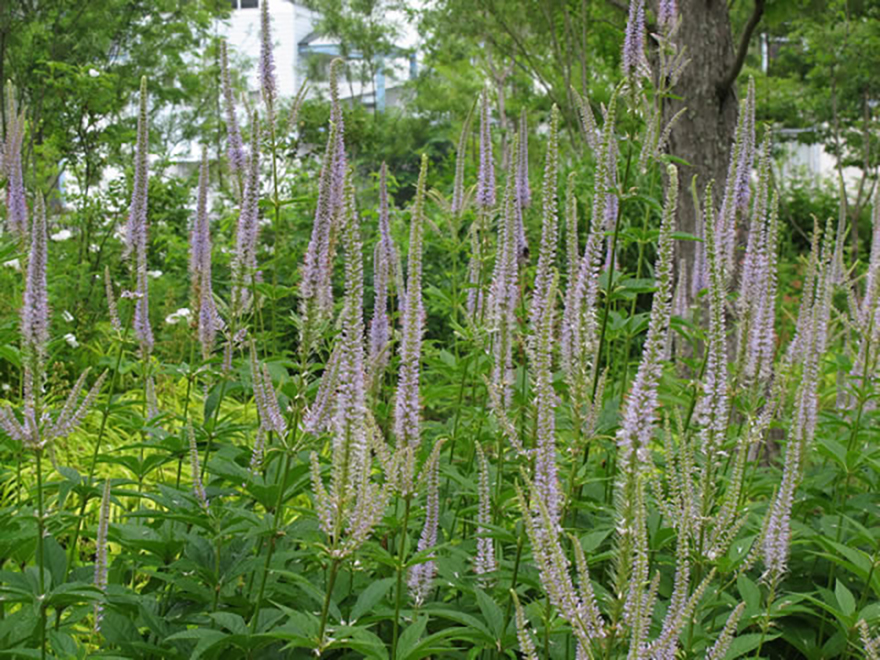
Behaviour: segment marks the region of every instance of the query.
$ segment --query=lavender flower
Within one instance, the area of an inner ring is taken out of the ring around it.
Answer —
[[[433,451],[424,468],[424,472],[427,484],[427,490],[424,525],[417,546],[417,552],[421,553],[437,545],[439,520],[439,452],[440,444],[438,443]],[[408,583],[409,590],[416,607],[423,605],[430,592],[436,571],[436,565],[432,555],[427,561],[415,565],[411,568]]]
[[[644,0],[631,0],[629,8],[628,18],[624,36],[621,60],[622,71],[625,78],[648,75],[649,67],[645,53],[645,13]]]
[[[516,198],[522,209],[531,205],[531,192],[529,184],[528,167],[528,126],[526,109],[522,108],[519,124],[519,143],[517,153]],[[557,116],[551,115],[551,122],[555,119],[558,125],[558,110],[554,104],[553,111]]]
[[[544,179],[542,192],[543,210],[542,235],[529,317],[530,324],[534,333],[541,320],[545,305],[554,303],[546,299],[553,275],[552,270],[555,262],[558,239],[557,187],[558,169],[558,133],[559,113],[555,104],[552,109],[549,139],[545,162]],[[577,251],[576,222],[575,216],[574,240],[575,240],[574,250]]]
[[[411,216],[406,291],[406,304],[403,312],[402,337],[399,352],[401,361],[394,412],[394,431],[398,444],[416,448],[420,443],[420,412],[419,389],[422,335],[424,324],[424,311],[422,299],[422,240],[425,217],[425,201],[428,160],[427,155],[423,153],[414,207]]]
[[[526,616],[515,590],[511,590],[511,596],[513,599],[515,607],[517,630],[517,638],[520,648],[520,652],[526,660],[538,660],[535,644],[530,630]]]
[[[662,30],[668,33],[672,28],[677,18],[678,13],[677,0],[660,0],[657,15],[657,20],[658,24]]]
[[[750,80],[748,96],[742,103],[733,145],[731,149],[731,154],[722,206],[718,221],[717,239],[721,245],[722,263],[725,279],[730,282],[734,274],[734,255],[737,238],[737,218],[748,212],[750,193],[749,182],[755,149],[754,121],[755,105],[755,93],[754,80]]]
[[[467,116],[462,128],[458,143],[456,154],[456,158],[455,173],[453,185],[453,192],[450,211],[455,215],[458,215],[462,213],[465,207],[465,188],[464,183],[467,141],[470,134],[471,126],[473,118],[473,106]]]
[[[250,363],[255,403],[260,419],[260,427],[267,432],[274,432],[282,437],[286,436],[287,424],[281,411],[267,366],[258,362],[255,345],[251,340],[250,351]]]
[[[498,418],[506,416],[512,404],[514,377],[513,349],[516,326],[516,308],[519,301],[516,217],[518,208],[515,196],[516,164],[514,160],[513,169],[509,174],[505,191],[503,220],[499,228],[497,253],[487,308],[489,330],[492,335],[492,343],[494,360],[491,381],[491,386],[497,394],[502,408],[493,410]],[[515,151],[519,140],[515,137],[513,146]]]
[[[365,541],[381,517],[388,494],[388,487],[380,487],[370,482],[371,466],[368,442],[368,415],[366,401],[363,306],[363,262],[359,220],[355,207],[354,193],[350,171],[345,178],[343,242],[346,258],[346,296],[340,320],[342,332],[335,352],[339,351],[334,401],[331,485],[329,490],[324,486],[316,453],[312,455],[312,481],[320,527],[331,540],[331,555],[340,559],[350,554]]]
[[[271,21],[269,13],[269,0],[261,0],[261,49],[259,65],[262,97],[267,110],[267,124],[274,133],[275,123],[275,106],[277,94],[277,89],[275,75],[275,68],[271,32]]]
[[[209,503],[202,480],[198,449],[195,436],[191,422],[188,422],[187,427],[190,455],[190,462],[192,481],[192,489],[197,501],[204,511],[208,511]]]
[[[206,261],[210,264],[211,245],[207,205],[208,169],[207,151],[203,146],[202,153],[198,186],[196,215],[192,223],[189,236],[190,245],[189,264],[189,270],[191,289],[191,303],[193,308],[198,308],[198,302],[200,298],[199,290],[201,285],[202,274]]]
[[[532,552],[542,585],[551,603],[557,611],[572,627],[572,631],[584,656],[589,657],[592,640],[605,637],[605,624],[599,611],[580,542],[575,539],[573,545],[576,555],[580,590],[575,587],[570,574],[570,563],[564,552],[559,539],[558,523],[551,517],[541,497],[532,497],[532,507],[522,491],[517,486],[517,496],[528,536],[532,546]]]
[[[859,629],[860,637],[867,660],[880,660],[880,637],[872,637],[869,629],[864,619],[860,619],[856,624]]]
[[[733,609],[716,641],[713,645],[706,653],[705,660],[722,660],[726,655],[731,645],[736,632],[739,620],[745,608],[745,603],[740,603]]]
[[[702,502],[708,502],[715,487],[715,470],[720,459],[719,453],[727,434],[729,403],[728,396],[726,330],[725,313],[726,289],[723,268],[723,247],[718,240],[712,196],[712,183],[706,189],[704,208],[705,247],[709,269],[709,323],[706,365],[701,385],[702,390],[695,411],[697,420],[702,426],[700,434],[702,449],[706,462],[702,475]]]
[[[32,229],[30,235],[30,245],[21,318],[22,347],[25,353],[40,361],[45,358],[46,347],[49,337],[49,309],[46,272],[47,266],[47,237],[45,205],[41,195],[37,195]]]
[[[572,93],[577,104],[581,127],[583,131],[585,139],[589,147],[595,152],[599,151],[601,140],[601,132],[598,128],[594,114],[588,98],[572,88]]]
[[[566,225],[566,232],[567,282],[571,285],[576,276],[580,253],[578,230],[579,223],[577,198],[575,194],[575,180],[577,173],[573,171],[569,175],[567,181],[564,213]]]
[[[227,44],[225,40],[221,40],[220,44],[221,64],[221,75],[225,117],[227,133],[227,153],[230,169],[233,174],[245,173],[247,165],[247,159],[236,113],[234,96],[231,81],[228,62]]]
[[[479,470],[478,485],[478,501],[477,552],[474,565],[474,570],[476,574],[481,576],[496,571],[494,543],[492,538],[488,535],[489,531],[487,527],[491,521],[491,507],[489,477],[489,468],[487,459],[480,443],[475,443],[477,453]]]
[[[16,106],[13,86],[10,80],[7,84],[6,96],[7,100],[6,117],[6,140],[2,153],[3,157],[1,170],[7,180],[6,202],[8,226],[10,232],[22,240],[27,235],[27,207],[23,177],[22,158],[22,146],[25,130],[25,117],[24,110],[19,110]]]
[[[495,183],[495,175],[490,126],[490,114],[488,94],[484,89],[481,99],[480,139],[479,164],[476,194],[476,203],[478,207],[487,210],[493,208],[496,202]]]
[[[567,284],[560,342],[563,371],[569,384],[573,405],[577,411],[588,404],[587,387],[596,366],[594,358],[597,342],[597,306],[603,241],[610,215],[607,211],[613,205],[608,198],[617,199],[613,192],[609,193],[609,183],[616,175],[609,171],[614,161],[609,156],[613,149],[617,96],[617,91],[609,101],[596,162],[591,224],[584,252],[580,259],[575,277]]]
[[[390,227],[387,182],[387,166],[383,163],[380,172],[379,203],[379,227],[380,237],[374,252],[374,284],[375,298],[373,315],[370,327],[369,359],[371,379],[375,385],[387,366],[390,357],[389,348],[391,328],[388,313],[388,287],[398,260],[396,248],[390,233]]]
[[[137,256],[146,250],[147,236],[147,209],[149,165],[148,153],[149,141],[148,143],[149,132],[147,108],[147,84],[146,77],[142,77],[140,87],[140,97],[134,170],[132,198],[130,205],[125,240],[124,253],[127,257],[133,253]]]
[[[233,288],[231,308],[233,315],[241,315],[251,302],[251,288],[256,281],[255,277],[257,268],[256,257],[259,227],[259,140],[260,130],[257,116],[254,112],[252,119],[252,140],[239,217],[236,230],[236,247],[232,262],[232,272]]]
[[[114,330],[118,333],[122,333],[122,325],[119,317],[116,298],[115,297],[109,266],[105,266],[104,275],[105,289],[107,301],[109,319]]]
[[[534,376],[536,427],[536,446],[534,468],[534,492],[541,500],[550,520],[558,524],[561,514],[561,499],[557,474],[556,459],[556,438],[555,417],[558,398],[553,388],[553,358],[557,280],[555,276],[550,282],[539,324],[535,329],[535,346],[532,356]]]
[[[304,259],[302,270],[300,313],[302,320],[301,351],[308,353],[314,340],[315,330],[331,316],[333,304],[332,285],[333,263],[335,252],[335,235],[341,223],[342,206],[341,202],[344,185],[345,166],[343,118],[339,102],[337,76],[342,60],[334,60],[330,67],[331,85],[331,115],[330,132],[320,174],[318,196],[312,233]]]
[[[658,406],[657,389],[662,371],[662,359],[667,342],[671,315],[673,236],[677,209],[678,187],[678,171],[674,165],[668,165],[667,172],[669,180],[659,240],[658,257],[655,273],[657,290],[654,295],[648,331],[642,358],[623,411],[621,425],[617,433],[619,471],[626,479],[640,471],[639,466],[647,465],[649,458],[648,452]]]
[[[110,521],[110,509],[111,483],[108,478],[104,485],[96,537],[96,555],[94,575],[94,584],[96,588],[102,591],[106,588],[108,581],[108,559],[107,555],[108,545],[108,536]],[[101,623],[103,618],[103,603],[97,602],[94,607],[94,615],[95,621],[94,628],[96,632],[100,632]]]
[[[325,365],[315,400],[306,413],[303,420],[303,427],[306,432],[315,435],[327,430],[334,411],[333,405],[339,380],[341,352],[341,343],[337,341]]]
[[[796,487],[801,476],[803,455],[813,442],[818,416],[818,386],[820,378],[820,361],[826,348],[827,332],[830,316],[830,300],[834,277],[834,251],[831,245],[830,221],[825,233],[825,243],[821,258],[821,269],[818,275],[815,296],[808,314],[810,328],[802,356],[803,365],[801,377],[795,396],[795,409],[786,446],[782,482],[768,512],[761,541],[765,570],[764,579],[773,582],[781,578],[786,570],[791,538],[791,515]]]

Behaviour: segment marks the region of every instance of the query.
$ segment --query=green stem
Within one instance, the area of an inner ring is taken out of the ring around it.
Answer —
[[[403,583],[404,567],[408,526],[411,504],[411,495],[407,495],[405,499],[405,505],[403,522],[401,530],[399,550],[397,566],[397,580],[396,589],[395,612],[393,622],[392,642],[390,659],[395,659],[398,645],[400,617],[400,611],[402,603],[403,593]]]
[[[324,640],[324,635],[328,618],[331,599],[341,561],[340,559],[334,559],[331,565],[330,572],[328,578],[326,593],[321,615],[318,638],[319,646],[319,653],[323,646]]]
[[[47,625],[46,616],[44,573],[44,511],[41,454],[43,449],[39,448],[35,451],[36,461],[37,494],[38,512],[37,522],[38,528],[37,548],[36,548],[39,573],[40,604],[41,652],[41,659],[46,660],[46,629]]]

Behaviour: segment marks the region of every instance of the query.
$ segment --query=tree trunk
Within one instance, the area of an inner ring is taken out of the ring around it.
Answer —
[[[697,176],[697,189],[701,195],[709,181],[715,180],[714,193],[717,208],[725,181],[730,149],[735,134],[738,106],[734,85],[725,83],[734,67],[736,58],[726,0],[679,0],[681,26],[676,38],[679,48],[684,48],[690,60],[674,90],[682,96],[682,100],[672,100],[667,107],[667,117],[671,117],[684,106],[688,108],[679,120],[671,134],[669,142],[670,153],[687,161],[691,166],[682,166],[681,175],[684,200],[679,206],[679,230],[696,235],[696,216],[689,191],[692,177]],[[679,244],[682,258],[686,259],[689,274],[692,270],[695,243],[683,240]]]

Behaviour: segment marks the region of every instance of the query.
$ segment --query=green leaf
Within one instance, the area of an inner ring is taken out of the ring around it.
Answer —
[[[409,625],[400,636],[398,643],[397,652],[396,656],[397,660],[406,660],[415,649],[427,625],[428,619],[428,615],[424,615],[417,618],[416,621]]]
[[[758,587],[753,581],[742,573],[737,579],[737,585],[739,592],[747,606],[749,612],[753,613],[758,611],[760,607],[760,591]]]
[[[475,594],[477,599],[477,603],[496,640],[500,641],[503,636],[504,618],[502,611],[492,598],[487,595],[482,589],[476,589]]]
[[[836,582],[835,591],[836,598],[841,610],[847,617],[851,617],[855,611],[856,605],[855,598],[849,589],[844,585],[842,581],[838,579]]]
[[[382,599],[388,592],[396,579],[390,577],[373,582],[365,589],[360,594],[351,612],[351,617],[352,622],[359,620],[365,614],[371,611]]]

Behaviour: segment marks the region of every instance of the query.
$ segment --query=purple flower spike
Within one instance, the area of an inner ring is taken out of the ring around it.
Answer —
[[[439,521],[439,450],[442,443],[438,443],[435,447],[424,468],[427,485],[427,490],[424,526],[417,547],[417,552],[423,552],[437,545]],[[412,599],[417,607],[423,605],[431,590],[434,577],[436,573],[436,565],[433,556],[429,560],[412,567],[408,583]]]
[[[397,251],[390,233],[390,225],[387,183],[387,167],[383,162],[380,172],[379,193],[380,197],[379,212],[379,229],[380,237],[374,252],[374,284],[375,298],[373,316],[370,326],[369,347],[369,359],[371,382],[375,385],[386,368],[390,358],[388,347],[390,342],[391,328],[388,312],[388,287],[393,278],[397,262]]]
[[[406,290],[406,304],[403,314],[400,354],[401,363],[396,395],[394,421],[394,431],[399,445],[417,448],[420,443],[420,395],[419,391],[424,311],[422,297],[422,244],[427,171],[428,164],[427,155],[423,153],[414,207],[411,215]]]
[[[256,257],[259,228],[259,195],[260,191],[259,168],[259,140],[260,130],[257,114],[255,112],[252,119],[252,140],[240,212],[236,232],[236,247],[232,264],[233,291],[231,308],[234,315],[242,314],[251,302],[251,287],[256,281],[257,262]]]
[[[494,572],[496,567],[494,544],[493,539],[488,535],[489,531],[488,526],[491,522],[491,504],[489,480],[489,468],[487,460],[479,441],[476,445],[479,468],[478,491],[478,511],[477,542],[477,552],[474,564],[474,570],[477,575],[482,575]]]
[[[516,198],[522,208],[530,207],[531,202],[531,192],[529,184],[528,159],[528,127],[526,110],[524,107],[520,116],[519,129],[519,146],[517,152]]]
[[[476,195],[476,203],[479,208],[488,209],[494,207],[496,201],[494,164],[490,124],[490,112],[488,94],[484,89],[481,99],[481,111],[480,130],[479,165]]]
[[[529,318],[533,331],[538,325],[544,309],[548,303],[547,294],[553,274],[552,270],[555,263],[558,239],[558,213],[557,190],[558,168],[558,133],[559,115],[558,108],[554,105],[551,114],[551,124],[547,151],[545,160],[544,177],[542,192],[543,213],[542,234]]]
[[[42,359],[45,355],[46,347],[49,337],[49,310],[46,273],[47,265],[47,234],[45,205],[41,195],[37,195],[30,239],[31,239],[21,317],[21,326],[22,342],[25,352]]]
[[[230,170],[233,174],[245,173],[247,159],[236,113],[234,96],[228,62],[227,42],[221,39],[221,75],[225,117],[227,133],[227,153]]]
[[[275,108],[277,90],[271,31],[271,19],[269,13],[269,0],[262,0],[261,7],[261,49],[259,65],[262,97],[267,109],[267,123],[271,130],[274,130]]]
[[[126,240],[124,252],[127,257],[133,253],[137,256],[146,250],[147,238],[147,211],[149,164],[148,153],[149,145],[148,141],[149,133],[147,110],[147,94],[146,77],[142,77],[140,88],[140,99],[135,156],[133,189],[127,224]]]
[[[14,90],[10,80],[7,84],[6,133],[6,140],[2,150],[2,171],[7,181],[6,202],[8,226],[10,232],[20,238],[25,238],[27,231],[27,207],[23,177],[22,158],[22,146],[25,130],[25,116],[23,108],[20,112],[15,103]]]
[[[101,501],[98,525],[96,536],[96,555],[94,577],[94,584],[96,588],[102,591],[106,588],[108,581],[108,537],[110,521],[110,509],[111,483],[109,479],[105,482]],[[96,632],[100,632],[101,623],[103,618],[103,605],[99,602],[94,606],[95,620],[94,628]]]
[[[673,27],[678,14],[677,0],[660,0],[657,16],[657,22],[661,29],[667,32]]]
[[[453,214],[459,214],[465,209],[465,189],[464,182],[467,141],[470,134],[471,126],[473,118],[473,107],[472,107],[465,121],[460,135],[456,153],[456,161],[451,210]]]
[[[646,34],[645,23],[645,0],[631,0],[625,33],[621,59],[622,72],[625,78],[645,75],[650,72],[645,53],[645,38]]]

